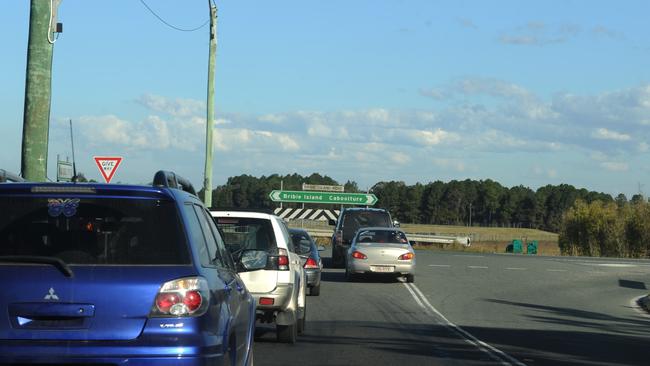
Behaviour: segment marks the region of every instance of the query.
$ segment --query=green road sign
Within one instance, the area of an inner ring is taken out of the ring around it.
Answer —
[[[319,203],[328,204],[370,205],[374,205],[378,200],[374,194],[352,193],[323,192],[309,191],[293,191],[273,190],[269,196],[272,201],[277,202]]]

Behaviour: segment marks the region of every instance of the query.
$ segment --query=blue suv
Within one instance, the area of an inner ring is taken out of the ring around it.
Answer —
[[[255,303],[237,273],[236,267],[210,215],[189,182],[169,172],[160,171],[155,176],[152,186],[61,183],[0,183],[0,349],[0,365],[38,364],[43,365],[248,365],[252,364],[255,317]]]

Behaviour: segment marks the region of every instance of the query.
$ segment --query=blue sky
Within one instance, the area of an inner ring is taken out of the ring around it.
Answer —
[[[534,188],[548,184],[567,183],[613,194],[635,194],[640,187],[650,192],[650,48],[647,1],[397,1],[230,1],[219,1],[218,32],[214,184],[222,184],[233,175],[303,174],[322,173],[343,182],[354,179],[363,189],[381,180],[401,180],[409,183],[457,179],[492,179],[509,186],[522,184]],[[115,179],[123,182],[146,183],[157,169],[175,170],[199,186],[203,179],[208,27],[195,32],[178,32],[162,24],[138,1],[97,1],[63,0],[59,8],[59,21],[64,23],[64,32],[54,46],[49,175],[53,178],[56,154],[70,155],[67,120],[74,120],[77,168],[91,178],[101,179],[92,159],[94,155],[119,155],[125,157]],[[0,25],[4,37],[0,76],[0,135],[0,167],[14,171],[20,170],[20,158],[29,1],[12,1],[4,4]],[[167,22],[183,28],[194,28],[209,19],[207,1],[145,0]]]

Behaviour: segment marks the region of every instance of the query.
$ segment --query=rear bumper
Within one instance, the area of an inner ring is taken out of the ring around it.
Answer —
[[[366,261],[358,260],[353,260],[348,264],[350,272],[355,273],[387,274],[391,274],[391,273],[399,275],[415,274],[415,263],[411,262],[403,263],[370,263]],[[394,266],[394,272],[380,272],[372,271],[371,266]]]
[[[251,293],[255,301],[256,306],[258,310],[268,311],[269,310],[286,310],[291,300],[293,291],[293,284],[278,284],[276,288],[272,291],[267,293],[261,293],[259,292]],[[260,305],[260,298],[273,298],[273,305]]]
[[[171,342],[167,345],[152,346],[138,342],[80,342],[76,341],[66,342],[40,341],[2,341],[0,345],[0,364],[24,364],[71,365],[77,364],[82,365],[94,364],[106,366],[113,365],[147,366],[151,365],[168,366],[176,365],[183,366],[204,366],[221,363],[224,357],[222,350],[221,342],[212,346],[200,346],[192,345],[188,346],[176,345]]]
[[[319,269],[305,269],[306,281],[308,286],[311,287],[317,286],[320,284],[321,276],[321,270]]]

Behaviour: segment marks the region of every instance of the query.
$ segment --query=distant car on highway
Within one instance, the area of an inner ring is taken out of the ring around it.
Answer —
[[[217,210],[211,212],[231,252],[241,263],[241,276],[254,298],[257,305],[256,318],[265,323],[274,323],[276,327],[276,337],[279,342],[296,343],[297,335],[303,332],[306,322],[306,285],[305,274],[300,257],[296,252],[287,226],[279,217],[271,213],[234,209],[232,210]]]
[[[396,228],[373,227],[358,230],[347,253],[345,276],[348,281],[352,281],[360,274],[391,274],[405,277],[406,281],[410,283],[414,282],[416,266],[415,253],[404,232]]]
[[[356,233],[360,228],[371,227],[381,227],[392,228],[396,226],[396,222],[392,221],[390,213],[386,209],[366,208],[347,208],[342,210],[337,221],[331,221],[330,224],[335,226],[334,232],[332,238],[332,261],[335,266],[341,267],[343,266],[346,253]]]
[[[160,171],[155,175],[152,186],[63,183],[0,183],[0,306],[0,364],[5,365],[205,365],[252,365],[255,319],[255,306],[208,212],[188,182],[172,173]]]
[[[290,231],[294,246],[302,259],[303,267],[305,271],[307,281],[307,285],[310,289],[309,294],[311,296],[319,296],[320,292],[321,275],[323,264],[319,252],[326,249],[322,246],[317,246],[315,242],[306,230],[300,229],[290,229]]]

